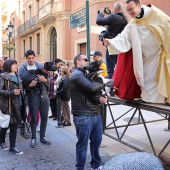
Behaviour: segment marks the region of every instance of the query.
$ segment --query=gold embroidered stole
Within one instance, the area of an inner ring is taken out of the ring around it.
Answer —
[[[167,102],[169,102],[170,104],[170,17],[154,6],[152,4],[150,12],[147,18],[142,18],[138,20],[139,19],[133,18],[131,21],[132,24],[144,25],[148,27],[153,33],[157,39],[160,43],[162,47],[162,52],[160,56],[159,64],[158,69],[156,80],[158,83],[158,90],[161,94],[167,98]]]

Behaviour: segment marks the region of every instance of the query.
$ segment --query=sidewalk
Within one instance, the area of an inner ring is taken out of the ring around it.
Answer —
[[[53,121],[53,120],[49,118],[48,123],[46,137],[53,143],[48,146],[44,145],[39,142],[39,132],[37,132],[37,148],[30,148],[29,144],[31,139],[26,140],[21,137],[18,130],[17,141],[17,147],[24,152],[24,156],[18,156],[10,154],[6,151],[0,151],[0,170],[54,170],[75,170],[75,147],[77,139],[76,137],[74,125],[66,127],[58,128],[57,125],[57,121]],[[148,129],[154,144],[156,151],[160,151],[165,144],[170,138],[170,132],[164,130],[164,128],[167,128],[167,121],[160,121],[156,122],[147,124]],[[104,135],[101,148],[101,158],[104,163],[108,161],[112,156],[122,153],[132,152],[136,152],[135,150],[128,147]],[[123,139],[146,151],[147,152],[152,153],[152,150],[149,144],[149,142],[143,127],[143,125],[136,125],[129,128]],[[127,106],[119,106],[121,105],[112,107],[112,110],[115,116],[122,113],[128,109]],[[146,113],[145,119],[159,118],[161,117],[153,113],[145,111]],[[90,170],[90,154],[88,150],[88,155],[87,157],[85,170]],[[164,152],[164,155],[170,156],[170,146],[168,146]],[[125,123],[128,118],[128,114],[120,120],[120,124]],[[113,129],[108,131],[109,134],[115,135],[115,130]],[[109,112],[107,115],[107,122],[109,123],[111,119]],[[9,144],[8,137],[8,133],[6,139],[7,144]],[[124,128],[119,128],[119,132],[122,132]]]
[[[37,132],[37,144],[36,148],[30,148],[29,143],[30,145],[30,139],[27,140],[21,137],[18,130],[16,145],[17,143],[17,148],[23,151],[24,155],[20,156],[9,154],[8,151],[4,151],[0,150],[0,170],[74,170],[75,168],[75,148],[77,139],[75,134],[74,125],[68,127],[56,128],[57,122],[58,121],[54,121],[50,119],[49,118],[48,123],[46,136],[52,143],[53,144],[46,146],[48,145],[41,144],[39,141],[39,132]],[[109,156],[102,151],[101,158],[102,156],[102,161],[107,162],[110,158]],[[90,168],[90,159],[89,152],[88,152],[86,167],[85,169],[89,170]],[[6,143],[9,144],[9,136],[7,133],[6,139]]]

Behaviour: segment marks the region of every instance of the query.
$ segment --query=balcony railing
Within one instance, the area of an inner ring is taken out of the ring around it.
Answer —
[[[54,2],[55,1],[51,1],[49,2],[42,7],[39,11],[39,19],[41,19],[47,16],[48,15],[53,14],[58,11],[62,9],[58,9],[58,3]]]
[[[37,15],[35,16],[34,17],[30,19],[19,27],[17,29],[17,35],[20,35],[24,33],[34,27],[38,25],[38,16]]]

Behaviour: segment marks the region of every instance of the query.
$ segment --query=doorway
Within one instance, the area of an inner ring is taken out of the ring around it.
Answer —
[[[57,33],[55,28],[53,28],[51,32],[50,39],[50,61],[54,61],[57,57]]]

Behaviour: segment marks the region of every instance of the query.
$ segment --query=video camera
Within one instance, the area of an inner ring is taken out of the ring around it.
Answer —
[[[113,33],[108,31],[107,29],[105,30],[103,30],[99,35],[99,40],[103,42],[104,38],[106,38],[110,39],[114,37],[114,35],[112,35]],[[110,11],[109,7],[105,7],[104,9],[100,10],[98,10],[98,14],[101,13],[103,13],[109,15],[111,14],[111,9]],[[104,43],[103,44],[104,46]]]
[[[103,11],[103,13],[108,15],[111,14],[111,9],[110,11],[109,7],[105,7]],[[98,10],[98,15],[101,11],[102,10]]]
[[[99,35],[99,40],[103,42],[104,38],[108,38],[107,35],[107,31],[103,30],[105,31],[102,31]]]
[[[111,14],[111,9],[110,11],[109,7],[105,7],[104,9],[104,13],[108,15]]]

